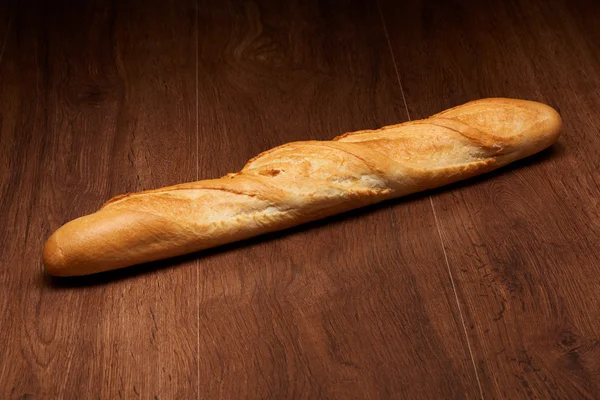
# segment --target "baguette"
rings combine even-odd
[[[115,197],[104,204],[98,212],[68,222],[51,235],[42,252],[47,273],[57,276],[86,275],[185,254],[287,228],[371,204],[448,184],[490,171],[543,150],[557,140],[561,126],[561,117],[552,107],[536,102],[511,99],[493,98],[473,101],[437,114],[429,118],[381,128],[347,133],[330,141],[305,141],[288,143],[264,152],[248,161],[241,171],[228,174],[218,179],[205,180]]]

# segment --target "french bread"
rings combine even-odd
[[[423,119],[377,129],[347,133],[330,141],[304,141],[288,143],[264,152],[248,161],[241,171],[215,179],[181,184],[165,188],[118,196],[105,203],[97,212],[68,222],[51,235],[43,250],[44,263],[48,274],[59,276],[86,275],[185,254],[287,228],[371,204],[448,184],[490,171],[543,150],[557,140],[561,125],[561,117],[552,107],[536,102],[512,99],[492,98],[470,102]]]

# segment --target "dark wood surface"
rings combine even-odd
[[[558,108],[564,120],[563,135],[553,149],[494,175],[433,194],[432,201],[467,328],[477,372],[485,398],[600,398],[600,134],[600,95],[600,53],[599,4],[593,1],[503,2],[420,2],[400,3],[389,1],[381,4],[411,117],[417,119],[453,105],[481,97],[505,96],[541,101]]]
[[[594,398],[600,397],[600,217],[599,213],[600,107],[600,8],[594,1],[507,2],[383,1],[177,1],[0,1],[0,44],[7,42],[0,59],[0,398]],[[560,143],[553,149],[497,173],[454,186],[219,249],[88,278],[57,280],[43,275],[41,249],[49,234],[62,223],[93,210],[112,195],[223,175],[241,168],[247,159],[268,148],[293,140],[328,139],[341,133],[421,118],[469,100],[495,95],[544,101],[560,110],[565,123]]]

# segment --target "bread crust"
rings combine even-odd
[[[553,108],[540,103],[518,99],[490,98],[470,102],[438,113],[429,118],[380,128],[347,133],[328,141],[308,141],[288,143],[266,151],[249,160],[241,171],[216,179],[193,182],[142,192],[117,196],[109,200],[95,213],[70,221],[51,235],[42,252],[47,273],[58,276],[87,275],[193,252],[294,226],[378,202],[445,185],[493,170],[547,148],[557,140],[561,127],[561,118]]]

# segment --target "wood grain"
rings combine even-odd
[[[561,2],[451,2],[417,1],[401,5],[383,0],[382,8],[411,116],[415,119],[425,117],[438,110],[480,97],[505,96],[543,101],[559,109],[564,119],[563,136],[553,150],[494,175],[435,194],[433,200],[449,262],[467,324],[478,372],[486,398],[596,398],[600,396],[600,307],[597,300],[600,294],[600,216],[598,212],[600,143],[598,118],[600,79],[600,33],[597,28],[600,9],[596,1]]]
[[[42,241],[38,226],[31,217],[35,209],[35,199],[33,187],[39,187],[39,173],[40,167],[38,162],[23,162],[28,156],[30,150],[40,150],[43,136],[34,133],[41,130],[44,119],[43,72],[35,67],[38,53],[31,50],[36,46],[34,32],[26,32],[17,40],[18,31],[14,27],[21,22],[14,7],[8,10],[13,20],[13,30],[9,31],[0,66],[0,101],[2,111],[0,133],[0,228],[0,241],[2,248],[0,255],[0,280],[2,292],[0,299],[0,356],[3,361],[0,365],[0,377],[2,384],[2,398],[15,398],[39,392],[40,385],[35,373],[46,367],[52,358],[47,355],[53,350],[48,342],[55,329],[53,321],[49,320],[40,325],[33,319],[46,309],[39,309],[31,300],[41,296],[38,287],[40,270],[38,266],[31,267],[32,256],[27,259],[28,249],[35,249]],[[29,47],[27,52],[19,51],[19,45],[27,43]],[[33,360],[34,364],[28,364],[27,360]],[[28,288],[23,295],[24,287]]]

